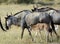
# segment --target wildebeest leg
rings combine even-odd
[[[28,30],[30,37],[31,35],[32,41],[34,41],[34,40],[30,31],[31,27],[28,29]]]
[[[53,40],[52,31],[50,32],[51,38],[51,42],[53,42]]]
[[[54,18],[50,17],[51,22],[51,26],[53,30],[57,37],[58,39],[59,37],[59,36],[56,31],[55,28],[54,24],[52,19]]]
[[[1,22],[1,18],[0,20],[0,25],[2,30],[5,31],[6,31],[3,27]]]
[[[24,27],[25,23],[23,19],[21,21],[22,32],[21,35],[21,40],[23,37],[25,26]]]
[[[24,27],[22,30],[21,37],[22,40],[24,32]]]
[[[54,25],[52,21],[51,25],[53,30],[57,37],[58,39],[59,37],[59,36],[56,31]]]

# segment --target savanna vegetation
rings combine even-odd
[[[8,12],[9,16],[12,11],[12,14],[14,14],[20,11],[28,9],[29,10],[31,10],[33,8],[33,4],[37,4],[35,3],[39,4],[40,7],[44,7],[47,6],[52,7],[56,9],[60,9],[60,5],[58,4],[60,4],[60,0],[0,0],[0,15],[2,22],[2,23],[5,29],[5,18]],[[42,43],[40,37],[41,36],[35,37],[35,33],[33,31],[32,34],[33,38],[35,38],[36,42],[33,42],[30,37],[28,32],[25,28],[24,36],[22,40],[21,39],[21,29],[22,31],[21,27],[16,26],[12,25],[10,29],[6,32],[2,31],[0,27],[0,44],[46,44],[45,39],[45,35],[43,30],[42,33],[42,38],[43,36]],[[53,34],[53,42],[48,42],[48,44],[60,44],[60,38],[58,41],[54,33]],[[57,32],[60,36],[60,25],[59,28],[57,31]],[[50,38],[51,40],[51,37]]]
[[[45,4],[49,4],[47,5],[52,4],[50,5],[55,4],[60,4],[60,0],[0,0],[0,4],[5,3],[5,4],[9,4],[13,3],[14,4],[19,4],[23,3],[28,4],[33,4],[38,3],[44,5]]]

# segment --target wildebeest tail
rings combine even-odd
[[[5,31],[5,30],[2,25],[1,18],[0,19],[0,26],[3,31]]]

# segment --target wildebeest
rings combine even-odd
[[[6,29],[10,29],[8,28],[11,27],[11,25],[15,25],[20,26],[21,18],[23,18],[23,17],[31,12],[30,10],[25,10],[18,12],[13,15],[8,15],[7,13],[7,16],[5,18],[5,23]]]
[[[52,18],[53,24],[55,24],[60,25],[60,20],[59,22],[60,18],[60,11],[53,8],[47,7],[43,8],[39,8],[41,9],[35,8],[31,11],[36,12],[45,12],[49,14]],[[56,32],[54,25],[52,25],[53,30],[54,32],[57,36],[58,39],[59,36]]]
[[[6,25],[6,29],[9,29],[9,25],[10,27],[12,23],[13,24],[20,23],[18,24],[22,27],[21,40],[23,37],[24,30],[26,27],[28,31],[30,36],[31,36],[31,37],[33,41],[33,38],[30,31],[32,25],[34,25],[38,23],[45,23],[50,24],[51,20],[50,14],[49,16],[47,13],[34,12],[28,11],[29,10],[25,10],[23,11],[22,11],[18,13],[17,13],[13,16],[14,15],[10,15],[5,18],[6,19],[5,23]],[[19,21],[19,22],[18,23],[18,21]]]
[[[1,17],[0,20],[0,26],[3,31],[6,31],[3,27],[1,20]]]
[[[19,12],[18,12],[13,15],[8,15],[10,16],[5,17],[5,23],[6,29],[10,29],[9,28],[13,23],[13,25],[17,25],[21,26],[21,19],[25,17],[24,16],[32,12],[29,10],[24,10]],[[31,33],[28,29],[29,33],[30,35]],[[27,28],[27,27],[28,26],[24,27]],[[22,28],[22,30],[23,30],[23,29]],[[21,33],[21,35],[22,35],[22,34]],[[31,37],[32,37],[32,36],[31,35]],[[21,38],[22,38],[22,37],[21,36]]]
[[[27,15],[22,19],[21,24],[23,30],[22,30],[22,33],[21,36],[23,38],[23,33],[24,33],[25,26],[28,30],[30,32],[30,36],[31,36],[31,32],[29,30],[31,30],[32,25],[38,24],[37,23],[46,23],[46,24],[50,25],[52,21],[51,21],[52,19],[51,19],[50,15],[47,14],[48,14],[43,12],[43,13],[40,13],[40,12],[33,12]],[[33,40],[33,37],[32,40]],[[47,32],[49,32],[47,31]],[[27,27],[26,26],[27,26]],[[48,33],[47,33],[48,34]]]

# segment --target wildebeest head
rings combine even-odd
[[[5,16],[5,23],[6,29],[9,29],[10,26],[12,22],[11,23],[12,18],[11,20],[12,15],[8,15],[8,13],[6,18]]]

